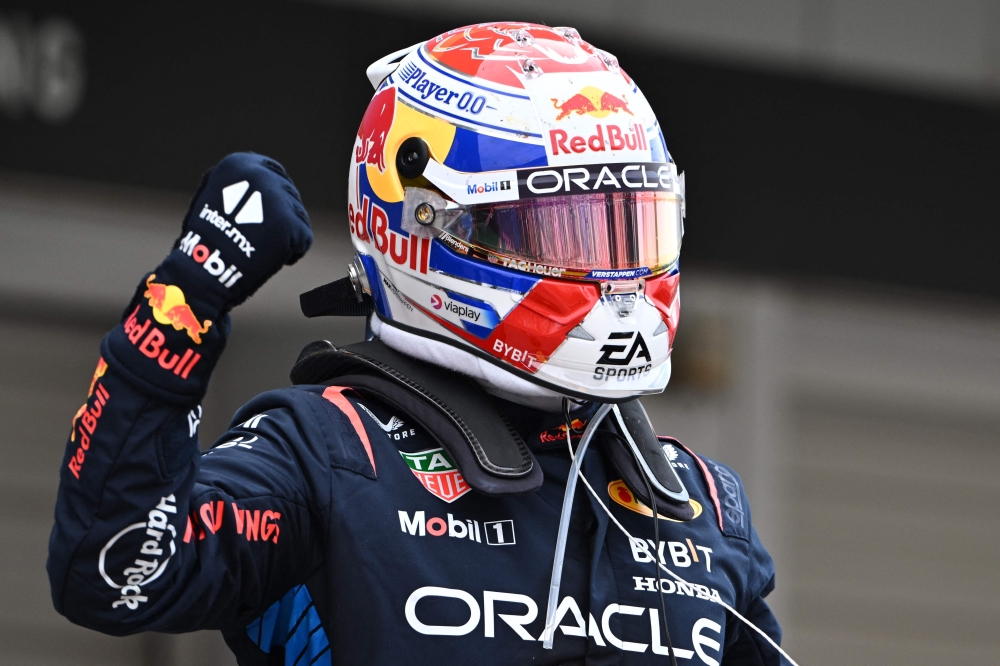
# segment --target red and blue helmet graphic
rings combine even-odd
[[[518,23],[490,23],[451,31],[417,46],[389,67],[365,113],[351,157],[348,212],[352,237],[380,321],[448,343],[561,394],[613,401],[662,391],[670,377],[670,353],[679,315],[678,262],[683,213],[683,181],[669,155],[658,122],[641,92],[610,55],[584,42],[574,30]],[[415,177],[396,163],[402,146],[416,138],[426,147],[427,166]]]

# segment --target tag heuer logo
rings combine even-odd
[[[414,453],[399,452],[415,476],[428,491],[440,499],[448,503],[453,502],[471,490],[465,481],[451,457],[444,448],[437,448]]]

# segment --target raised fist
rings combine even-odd
[[[236,153],[225,158],[206,175],[185,218],[182,233],[167,258],[141,281],[120,323],[102,342],[102,357],[148,395],[158,395],[161,399],[184,403],[197,399],[204,393],[210,373],[221,352],[230,327],[228,310],[244,301],[284,265],[295,263],[310,247],[313,238],[299,194],[280,164],[266,157],[251,153]]]
[[[216,294],[225,310],[243,302],[284,265],[292,264],[305,254],[313,240],[307,215],[298,192],[281,165],[267,157],[251,153],[235,153],[226,157],[206,175],[189,209],[181,235],[166,262],[173,277],[199,289],[206,289]]]

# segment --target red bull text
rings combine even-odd
[[[92,395],[88,397],[88,402],[81,406],[73,420],[73,432],[71,436],[71,441],[76,441],[77,434],[79,434],[79,442],[78,447],[69,461],[68,467],[71,472],[78,480],[90,446],[90,436],[94,434],[103,413],[103,408],[110,398],[110,394],[98,379],[95,372],[95,379],[96,385],[92,383]],[[106,370],[107,366],[101,358],[97,370]]]
[[[597,124],[595,133],[588,137],[577,135],[570,135],[566,130],[558,129],[549,131],[552,155],[577,153],[630,150],[650,150],[643,126],[634,122],[631,129],[621,127],[615,124]]]
[[[124,324],[124,330],[130,342],[138,348],[141,353],[151,359],[156,359],[160,367],[186,380],[191,370],[200,360],[201,356],[190,348],[185,349],[182,355],[175,353],[164,347],[166,336],[156,326],[151,326],[152,320],[148,319],[140,323],[137,317],[140,306],[137,305],[135,311],[129,316]]]
[[[348,209],[351,232],[364,242],[373,243],[379,252],[396,264],[402,266],[408,263],[411,269],[427,274],[431,244],[429,238],[421,238],[411,235],[408,238],[390,229],[386,211],[364,194],[360,207],[356,208],[354,203],[349,203]]]

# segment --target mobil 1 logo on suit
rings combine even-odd
[[[480,521],[475,519],[464,519],[448,512],[444,517],[438,516],[428,516],[425,510],[411,512],[399,509],[398,516],[401,531],[412,536],[447,537],[472,541],[493,546],[501,546],[516,545],[516,539],[513,520]]]

